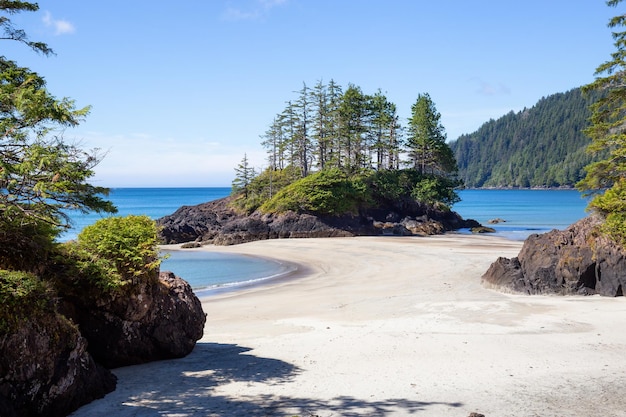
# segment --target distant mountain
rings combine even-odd
[[[564,93],[557,93],[541,99],[531,108],[516,113],[512,111],[497,120],[491,120],[483,124],[475,133],[460,136],[456,141],[450,143],[459,167],[459,178],[463,180],[467,188],[492,187],[573,187],[584,175],[584,167],[593,160],[585,151],[591,140],[581,132],[587,127],[590,114],[589,106],[599,95],[583,95],[579,87]]]

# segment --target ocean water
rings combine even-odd
[[[532,233],[544,233],[554,229],[562,230],[587,215],[586,208],[589,201],[576,190],[515,189],[507,190],[461,190],[459,194],[462,200],[451,208],[466,219],[474,219],[486,226],[493,227],[496,231],[495,235],[514,240],[524,240]],[[506,222],[495,224],[487,224],[491,219],[502,219]]]
[[[460,190],[461,201],[452,208],[465,219],[472,218],[485,225],[492,219],[499,218],[506,222],[489,226],[496,228],[496,235],[515,240],[522,240],[532,233],[541,233],[554,229],[563,229],[586,215],[587,202],[576,190]],[[274,260],[221,253],[180,250],[168,252],[169,257],[163,261],[161,270],[170,270],[187,280],[196,291],[213,292],[253,283],[288,272],[291,266]],[[109,198],[118,208],[120,216],[131,215],[146,215],[155,219],[171,214],[183,205],[195,205],[230,195],[230,187],[218,188],[112,188]],[[98,214],[71,214],[73,227],[59,238],[63,241],[75,239],[82,228],[104,217]]]

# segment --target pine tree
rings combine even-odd
[[[445,141],[446,137],[444,129],[440,122],[441,117],[428,93],[424,94],[419,94],[417,100],[411,108],[412,114],[408,122],[408,133],[407,144],[411,160],[413,167],[421,173],[439,174],[452,172],[456,170],[456,163],[453,153]]]
[[[246,153],[239,164],[235,170],[236,174],[235,178],[232,183],[232,194],[236,194],[243,193],[245,198],[249,197],[248,196],[249,186],[256,175],[254,167],[250,166]]]

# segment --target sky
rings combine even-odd
[[[533,106],[540,98],[579,87],[593,81],[595,70],[615,49],[607,23],[611,17],[624,12],[624,6],[609,8],[603,0],[383,0],[190,0],[185,2],[133,0],[86,1],[82,0],[39,0],[39,11],[9,16],[16,26],[25,30],[31,40],[46,42],[56,54],[46,58],[23,46],[4,41],[0,53],[46,78],[48,90],[57,98],[70,97],[78,107],[91,106],[90,115],[78,127],[64,131],[65,138],[88,149],[97,148],[106,153],[90,183],[106,187],[209,187],[230,186],[244,154],[258,171],[269,165],[261,137],[274,119],[303,86],[331,80],[345,88],[352,82],[368,95],[380,90],[396,105],[401,123],[406,121],[419,94],[428,93],[440,114],[449,141],[476,130],[486,121]]]

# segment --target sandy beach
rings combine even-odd
[[[273,240],[228,247],[206,247],[199,249],[270,257],[300,264],[300,270],[288,278],[260,286],[203,298],[203,307],[208,316],[204,336],[189,357],[113,370],[119,379],[117,391],[78,410],[73,416],[322,416],[466,416],[475,411],[489,417],[524,416],[626,416],[626,302],[624,298],[533,296],[507,294],[482,287],[480,278],[497,256],[515,257],[523,243],[487,236],[447,235],[430,237],[376,237]]]

